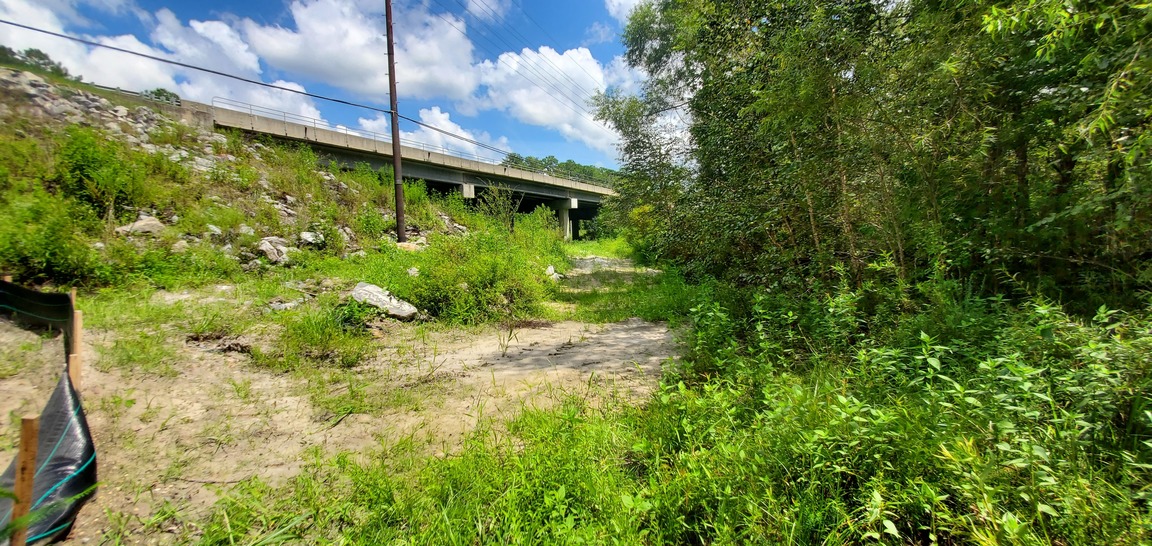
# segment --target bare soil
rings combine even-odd
[[[82,512],[67,544],[162,544],[186,542],[197,534],[190,522],[204,515],[227,486],[254,476],[274,485],[295,476],[313,453],[366,452],[407,438],[420,440],[432,456],[449,455],[482,420],[500,424],[527,407],[548,407],[571,395],[638,402],[656,387],[663,363],[674,356],[675,345],[666,326],[634,319],[612,324],[534,321],[475,330],[438,330],[397,323],[385,324],[379,334],[379,356],[356,371],[382,384],[402,402],[375,415],[333,415],[312,405],[302,378],[253,368],[245,354],[229,349],[227,340],[190,340],[177,348],[176,377],[164,377],[99,367],[100,347],[111,343],[111,332],[89,331],[85,337],[84,361],[98,365],[85,367],[80,391],[97,446],[101,485],[97,496]],[[0,360],[17,363],[0,369],[0,412],[7,418],[0,434],[0,463],[14,458],[19,416],[38,413],[63,369],[62,340],[28,331],[0,318]],[[569,284],[580,286],[580,276],[627,269],[631,264],[613,261],[578,266]],[[192,297],[228,297],[228,292],[212,286],[202,294],[157,294],[158,301],[177,302]],[[180,514],[175,520],[157,517],[166,507]]]

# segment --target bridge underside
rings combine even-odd
[[[469,200],[494,189],[510,190],[518,203],[518,212],[530,213],[540,206],[547,206],[556,212],[562,231],[567,239],[581,239],[581,222],[594,219],[599,211],[601,196],[569,189],[535,184],[514,178],[495,175],[479,175],[412,160],[406,158],[402,166],[402,175],[405,180],[423,180],[430,190],[442,193],[460,192]],[[315,149],[347,168],[363,162],[375,169],[392,167],[392,157],[380,154],[366,153],[344,148],[308,142]]]

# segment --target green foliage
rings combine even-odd
[[[623,35],[629,63],[651,75],[638,97],[610,91],[595,100],[599,115],[621,133],[622,176],[618,197],[606,203],[606,217],[642,254],[676,262],[690,275],[711,275],[745,285],[772,285],[800,291],[814,280],[837,283],[841,265],[855,288],[879,278],[869,264],[890,262],[898,279],[912,283],[944,277],[975,282],[978,293],[1002,292],[1005,273],[1035,292],[1076,304],[1078,312],[1089,312],[1103,302],[1126,306],[1139,305],[1133,294],[1149,288],[1146,263],[1152,243],[1147,177],[1152,173],[1146,133],[1150,54],[1147,7],[1128,2],[1070,7],[1066,3],[1025,1],[991,4],[911,2],[889,7],[869,2],[688,2],[661,0],[636,9]]]
[[[229,517],[246,506],[276,504],[282,517],[307,513],[317,524],[306,538],[374,544],[400,539],[420,543],[788,543],[1138,544],[1149,540],[1146,504],[1151,418],[1145,403],[1149,385],[1152,310],[1128,314],[1102,308],[1092,320],[1076,320],[1056,306],[1035,299],[1016,307],[994,300],[955,298],[952,309],[869,313],[867,294],[840,295],[835,288],[826,298],[796,299],[783,295],[719,290],[696,301],[687,362],[642,408],[592,406],[577,396],[550,410],[526,410],[499,434],[481,428],[456,455],[411,468],[395,454],[316,465],[281,492],[236,490],[244,503],[221,503],[215,518]],[[838,301],[856,301],[853,329],[884,334],[843,341],[844,321],[825,319],[823,307]],[[917,331],[929,316],[961,316],[966,325],[947,337]]]
[[[59,152],[57,179],[63,194],[89,204],[98,213],[110,220],[121,215],[126,207],[139,207],[149,203],[151,195],[144,170],[121,145],[111,143],[93,130],[74,126],[67,133]]]
[[[0,46],[0,64],[28,69],[63,79],[72,79],[67,69],[41,50],[33,48],[17,51],[5,46]],[[79,77],[75,78],[79,82]]]
[[[556,177],[573,179],[607,187],[614,187],[620,174],[612,169],[588,165],[583,165],[570,160],[560,162],[555,156],[548,156],[544,158],[538,158],[530,156],[523,156],[517,153],[510,153],[501,161],[501,165],[548,174]]]
[[[0,215],[7,220],[0,223],[0,269],[12,272],[19,278],[28,281],[45,280],[66,283],[81,279],[108,280],[110,272],[80,233],[99,224],[90,210],[70,199],[52,195],[40,188],[30,192],[8,192],[0,202]]]
[[[299,369],[306,365],[345,368],[354,367],[371,354],[372,350],[365,322],[366,310],[360,305],[339,305],[329,299],[325,299],[315,308],[309,308],[295,313],[287,320],[277,348],[269,352],[255,351],[253,357],[257,364],[279,371],[287,371]]]
[[[178,105],[180,103],[180,99],[179,95],[164,88],[156,88],[154,89],[141,92],[141,96],[154,100]]]

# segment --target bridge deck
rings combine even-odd
[[[439,152],[401,145],[405,177],[419,178],[442,183],[489,187],[498,186],[545,198],[566,198],[598,204],[603,197],[616,194],[611,189],[587,183],[530,171],[463,158]],[[286,114],[281,119],[211,105],[212,120],[216,126],[234,128],[318,145],[331,150],[344,151],[391,159],[392,155],[391,142],[371,138],[314,124],[309,125]]]

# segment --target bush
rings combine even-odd
[[[50,194],[41,188],[27,193],[10,193],[5,201],[0,202],[0,216],[6,220],[0,223],[0,269],[12,272],[25,281],[51,281],[69,285],[75,281],[103,283],[108,281],[111,274],[109,268],[103,264],[82,233],[97,222],[90,212],[70,199]]]
[[[111,221],[130,207],[139,207],[148,204],[150,195],[143,166],[138,162],[133,160],[118,142],[104,138],[90,128],[74,127],[69,129],[59,152],[57,170],[57,180],[64,195],[74,198],[89,205],[99,214]]]

